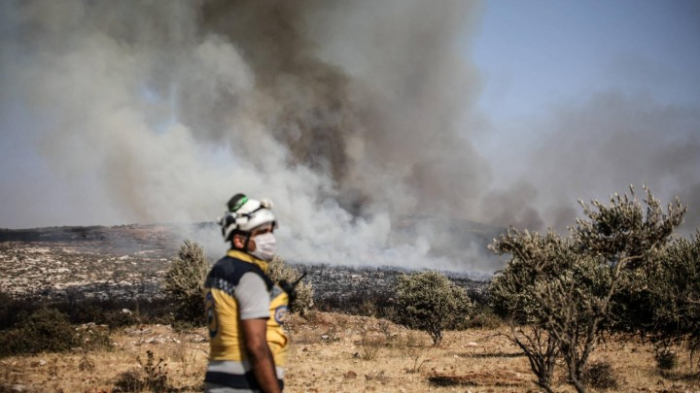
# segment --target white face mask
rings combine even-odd
[[[276,239],[273,233],[268,232],[263,234],[258,235],[252,238],[254,241],[256,246],[255,251],[251,252],[251,254],[262,260],[269,261],[274,257],[276,250]]]

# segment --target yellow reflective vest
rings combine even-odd
[[[242,276],[250,272],[257,274],[265,281],[267,292],[261,296],[269,296],[270,304],[267,325],[267,342],[274,360],[279,382],[283,387],[283,378],[287,355],[289,339],[282,327],[288,312],[288,295],[267,276],[268,263],[240,251],[232,250],[213,266],[205,282],[205,302],[208,327],[210,338],[210,362],[204,381],[237,389],[245,389],[256,390],[258,386],[249,364],[240,322],[239,307],[234,292]]]

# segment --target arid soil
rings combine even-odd
[[[526,358],[501,335],[505,328],[490,330],[479,329],[447,333],[440,347],[433,347],[427,334],[409,330],[379,319],[332,313],[313,312],[305,319],[295,315],[287,324],[292,340],[285,392],[538,392]],[[165,382],[172,391],[189,392],[201,391],[201,383],[205,368],[208,348],[206,332],[202,329],[178,332],[168,326],[150,325],[124,329],[113,334],[113,349],[87,352],[77,348],[70,353],[6,358],[0,361],[0,386],[26,392],[112,392],[129,371],[145,381],[146,373],[137,360],[145,365],[148,351],[153,351],[155,363],[163,359],[156,375],[165,375]],[[681,353],[679,366],[664,377],[655,369],[651,347],[642,343],[612,339],[597,349],[593,360],[611,362],[614,377],[619,386],[610,392],[700,392],[697,380],[687,378],[690,372],[687,353]],[[556,392],[572,392],[572,388],[564,383],[563,366],[559,365],[556,372]],[[430,381],[459,384],[451,386],[442,386]]]

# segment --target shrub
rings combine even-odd
[[[114,392],[119,393],[123,392],[124,393],[141,392],[145,387],[140,370],[136,369],[131,369],[133,370],[126,371],[119,374],[114,384]]]
[[[302,316],[313,307],[313,288],[311,283],[300,282],[291,290],[287,290],[290,288],[284,288],[290,296],[290,311],[297,312]],[[297,269],[284,262],[284,260],[275,255],[269,266],[269,276],[272,281],[279,284],[281,283],[294,284],[301,276]]]
[[[92,322],[99,325],[108,325],[111,329],[143,323],[154,324],[170,324],[174,322],[171,310],[172,306],[172,299],[166,298],[158,298],[140,299],[136,298],[124,299],[117,298],[101,299],[88,298],[70,302],[63,301],[51,304],[53,307],[67,314],[72,324],[84,324]]]
[[[440,345],[443,330],[453,329],[462,323],[471,307],[471,303],[465,289],[453,283],[443,274],[432,271],[427,271],[400,276],[397,285],[398,322],[410,328],[425,331],[431,336],[434,345]]]
[[[147,359],[144,363],[139,356],[137,358],[140,368],[134,369],[121,373],[117,378],[114,384],[114,392],[124,392],[124,393],[148,391],[153,392],[166,392],[172,390],[169,384],[166,366],[164,359],[160,359],[156,364],[153,352],[149,350],[147,353]]]
[[[668,347],[663,346],[656,348],[654,358],[658,369],[662,371],[667,371],[671,370],[676,367],[678,361],[677,354]]]
[[[369,361],[377,359],[381,347],[386,346],[387,343],[385,338],[383,337],[372,336],[365,332],[362,337],[360,343],[360,350],[357,354],[360,359]]]
[[[73,326],[69,322],[66,315],[54,309],[43,308],[35,311],[26,318],[22,320],[14,328],[0,332],[0,356],[10,356],[20,354],[35,354],[43,351],[56,352],[66,351],[81,344]]]
[[[203,299],[204,289],[204,283],[209,270],[209,266],[203,248],[196,243],[186,240],[179,250],[178,255],[172,263],[163,282],[163,291],[166,295],[175,305],[175,315],[177,320],[200,325],[204,323],[204,316],[205,312]]]
[[[0,292],[0,330],[7,329],[13,327],[21,320],[25,318],[39,307],[33,302],[25,298],[14,298],[8,294]]]
[[[632,197],[613,195],[608,206],[594,200],[591,206],[581,203],[587,219],[579,219],[567,238],[550,231],[545,235],[511,229],[489,246],[496,254],[512,254],[509,264],[492,282],[489,290],[493,305],[518,323],[529,323],[533,329],[526,330],[515,327],[510,337],[528,356],[532,370],[538,376],[538,385],[549,392],[553,366],[557,357],[562,356],[567,365],[568,379],[578,392],[585,392],[584,374],[589,357],[599,340],[603,330],[612,325],[615,318],[614,307],[618,295],[638,291],[638,280],[634,279],[653,266],[654,256],[667,245],[673,231],[681,222],[686,209],[678,200],[668,206],[668,212],[664,212],[660,203],[647,188],[646,208],[637,200],[632,189]]]
[[[77,339],[84,350],[88,351],[104,349],[108,350],[112,348],[112,342],[109,336],[109,330],[107,326],[102,326],[91,323],[77,328]]]
[[[133,325],[139,322],[137,315],[130,311],[124,312],[125,306],[120,306],[118,301],[110,300],[84,299],[71,304],[56,304],[55,306],[67,314],[72,324],[82,324],[91,323],[109,325],[110,328],[115,328]],[[128,304],[124,300],[123,304]]]
[[[599,361],[597,362],[593,362],[586,370],[584,377],[585,382],[592,387],[599,390],[614,389],[618,388],[616,377],[609,362]]]
[[[677,239],[657,255],[656,264],[646,275],[641,276],[645,297],[648,301],[638,307],[644,306],[651,311],[651,325],[645,325],[647,332],[653,336],[657,341],[681,343],[687,334],[690,342],[698,342],[700,335],[700,230],[689,239]]]
[[[358,293],[326,294],[322,297],[314,300],[314,309],[319,311],[336,312],[353,315],[370,316],[386,319],[394,321],[396,313],[394,294],[389,295],[381,292],[375,292],[369,300],[367,294],[363,293]]]
[[[471,313],[470,318],[465,323],[465,328],[475,328],[494,329],[500,327],[503,323],[502,318],[493,311],[493,309],[485,305],[477,305]]]

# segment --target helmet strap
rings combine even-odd
[[[247,232],[239,230],[234,230],[231,236],[231,243],[232,249],[237,249],[243,251],[247,253],[249,248],[251,237],[251,232]],[[236,235],[243,236],[245,237],[245,241],[243,247],[244,248],[237,248],[235,245],[234,238]]]
[[[243,251],[248,252],[249,250],[249,245],[251,238],[251,232],[247,232],[246,235],[246,239],[244,248],[245,250]]]

